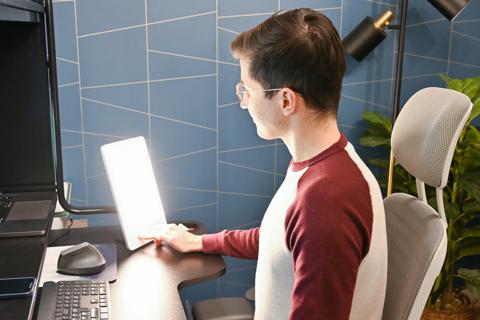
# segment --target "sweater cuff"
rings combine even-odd
[[[210,234],[206,234],[202,235],[202,239],[203,253],[214,254],[221,254],[222,242],[222,237],[223,235],[221,231],[220,233]]]

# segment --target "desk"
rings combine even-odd
[[[217,255],[206,255],[198,253],[181,254],[168,247],[156,248],[152,243],[134,252],[128,251],[123,242],[123,237],[119,225],[111,227],[72,229],[69,234],[54,244],[58,246],[75,244],[85,241],[93,243],[108,243],[115,242],[117,246],[117,281],[110,285],[113,319],[117,320],[128,319],[166,319],[173,320],[186,318],[178,290],[186,286],[218,277],[225,273],[225,264],[222,257]],[[38,237],[30,241],[36,244],[36,248],[30,249],[31,257],[15,259],[0,267],[3,277],[5,273],[3,268],[7,267],[12,276],[18,276],[20,271],[25,275],[32,275],[35,271],[31,264],[35,263],[39,267],[43,261],[44,250],[45,240]],[[7,319],[27,319],[30,299],[18,299],[7,302],[0,302],[0,314]],[[61,234],[65,230],[51,230],[49,236],[50,240]],[[12,257],[17,251],[16,245],[11,242]],[[0,255],[6,249],[0,240]],[[20,238],[7,240],[18,241],[28,241]],[[2,265],[5,260],[2,255]]]

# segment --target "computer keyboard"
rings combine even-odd
[[[110,300],[109,286],[107,281],[81,280],[83,281],[73,281],[45,282],[42,289],[40,304],[39,306],[37,320],[96,320],[111,319]]]

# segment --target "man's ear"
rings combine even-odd
[[[283,88],[281,91],[281,95],[282,111],[284,115],[285,116],[289,116],[293,114],[297,111],[298,105],[298,100],[299,98],[296,93],[292,90],[288,88]]]

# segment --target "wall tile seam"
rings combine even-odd
[[[85,130],[80,132],[72,130],[68,131],[71,132],[81,133],[85,135],[94,136],[105,137],[109,138],[126,139],[131,137],[129,136],[124,136],[108,134],[93,132],[89,131],[85,131]]]
[[[78,61],[70,60],[71,59],[62,58],[57,56],[56,59],[60,61],[69,63],[74,64],[78,64]],[[70,0],[72,1],[74,0]]]
[[[218,160],[218,163],[240,168],[257,172],[271,175],[275,175],[277,173],[274,171],[269,171],[256,168],[239,164],[221,160]]]
[[[232,152],[241,151],[246,151],[258,149],[262,148],[275,147],[278,145],[276,143],[272,143],[272,144],[259,145],[248,147],[241,148],[229,149],[222,150],[218,152],[219,154]]]
[[[190,206],[186,207],[182,207],[174,209],[166,209],[165,211],[168,213],[175,213],[189,210],[194,209],[203,208],[208,207],[217,206],[218,202],[212,202],[214,203],[209,203],[198,205]]]
[[[450,64],[454,64],[468,67],[478,69],[476,68],[480,68],[480,65],[476,65],[468,64],[453,60],[450,60],[449,62]]]
[[[475,37],[464,33],[453,30],[452,29],[452,33],[457,34],[475,41],[480,42],[480,38]]]
[[[82,148],[85,146],[83,145],[72,145],[68,146],[62,146],[62,150],[74,149],[78,148]]]
[[[271,199],[273,196],[273,194],[271,195],[256,194],[248,193],[235,192],[220,190],[220,188],[219,187],[218,193],[221,194],[232,195],[248,197],[254,197],[267,199]]]
[[[397,6],[394,4],[384,2],[376,0],[365,0],[363,1],[373,3],[375,4],[388,6],[395,7]]]
[[[460,24],[469,23],[476,22],[480,22],[480,18],[476,19],[472,19],[462,20],[456,20],[451,23],[455,24]]]
[[[61,88],[75,85],[79,84],[78,80],[77,82],[67,83],[59,85],[56,86],[59,88]]]
[[[149,84],[158,82],[182,80],[199,78],[208,77],[212,77],[217,76],[216,72],[211,74],[206,74],[187,76],[167,78],[162,78],[151,80],[149,81],[145,80],[126,82],[114,83],[94,85],[92,86],[81,86],[80,89],[82,90],[86,90],[106,88],[124,86],[134,85],[141,84]]]
[[[259,13],[250,13],[240,14],[226,15],[222,15],[218,16],[218,19],[222,19],[241,18],[245,17],[264,16],[270,16],[274,14],[276,12],[263,12]],[[320,11],[325,11],[340,10],[343,8],[340,6],[336,7],[324,7],[326,8],[318,7],[312,8],[313,10]]]
[[[99,104],[101,106],[91,106],[88,108],[93,108],[106,107],[139,114],[146,116],[150,118],[154,118],[161,119],[181,124],[195,127],[211,131],[217,132],[217,129],[196,124],[191,122],[180,120],[173,118],[163,116],[152,113],[145,112],[109,103],[104,102],[97,100],[84,97],[80,99],[87,101]]]
[[[216,13],[216,11],[209,11],[207,12],[201,13],[193,15],[177,17],[176,18],[157,21],[138,24],[117,28],[111,29],[90,33],[78,35],[78,38],[82,39],[106,34],[133,29],[156,25],[166,23],[184,20],[190,19],[202,16],[211,15]]]
[[[380,104],[366,100],[354,97],[347,95],[346,95],[342,93],[341,96],[342,97],[352,100],[369,104],[374,106],[381,107],[381,108],[391,110],[391,106],[387,106],[387,105]]]
[[[239,283],[232,282],[228,282],[224,280],[221,277],[219,280],[221,285],[224,284],[225,284],[238,287],[245,288],[249,288],[253,285],[247,285]]]
[[[174,56],[188,59],[205,61],[208,62],[216,63],[217,61],[218,60],[211,59],[195,56],[187,55],[176,53],[165,51],[158,50],[152,49],[148,49],[149,54],[150,53],[153,53],[165,55]]]
[[[404,55],[407,56],[422,58],[435,61],[441,62],[448,63],[448,57],[445,59],[429,56],[416,54],[414,53],[404,52]],[[394,51],[396,55],[397,52],[398,51]]]
[[[76,49],[77,59],[77,74],[79,85],[78,91],[79,95],[80,116],[81,130],[82,143],[85,147],[85,141],[84,112],[83,107],[81,85],[82,81],[81,75],[80,50],[78,32],[78,21],[77,6],[77,2],[78,1],[74,0],[73,4],[74,16],[75,38]],[[87,206],[89,203],[89,196],[88,187],[86,182],[87,168],[86,150],[84,146],[82,153],[83,167],[84,191],[85,199]]]
[[[382,82],[393,81],[396,79],[394,78],[386,78],[388,79],[384,79],[365,81],[359,82],[343,83],[343,86],[351,86],[367,84],[374,83]],[[440,71],[436,73],[422,74],[418,75],[406,76],[402,76],[402,81],[405,80],[420,78],[435,76],[442,74]]]
[[[217,29],[228,32],[232,33],[236,35],[240,34],[241,33],[233,30],[232,30],[222,27],[218,26]]]
[[[183,154],[178,155],[166,158],[164,158],[156,160],[152,160],[152,164],[157,164],[168,161],[181,158],[186,157],[193,155],[199,154],[205,152],[212,151],[217,149],[216,145],[215,147],[212,147],[199,150],[190,152]]]
[[[415,27],[427,24],[433,24],[439,22],[447,22],[449,21],[444,18],[437,18],[439,19],[434,19],[426,21],[418,22],[420,23],[407,24],[406,27],[408,28]]]

